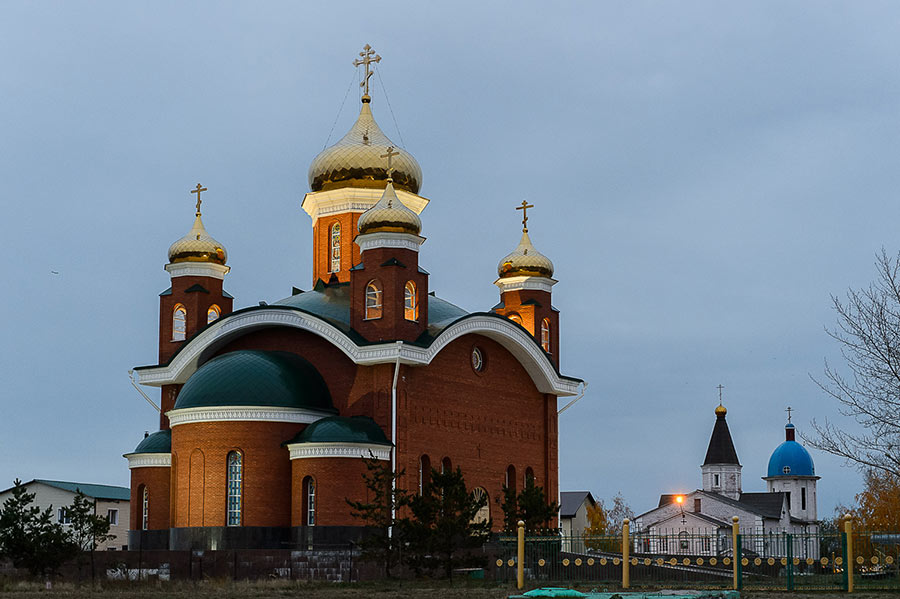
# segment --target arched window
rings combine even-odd
[[[306,476],[303,481],[304,512],[303,517],[303,521],[306,526],[315,526],[316,520],[316,484],[314,478]]]
[[[177,304],[173,309],[172,324],[172,340],[177,341],[186,340],[186,326],[187,312],[185,307],[181,304]]]
[[[415,321],[418,319],[418,300],[416,286],[411,280],[405,284],[405,294],[404,315],[406,320]]]
[[[207,315],[207,324],[212,323],[220,317],[221,313],[220,309],[217,305],[213,304],[208,308]]]
[[[330,246],[331,250],[330,255],[330,268],[329,272],[340,272],[341,244],[341,224],[337,222],[332,225],[330,233]]]
[[[242,522],[242,454],[237,451],[231,451],[227,457],[227,500],[226,504],[227,516],[227,526],[241,526]]]
[[[451,461],[449,457],[444,457],[441,462],[441,473],[444,474],[450,473],[452,470],[452,465]]]
[[[545,352],[549,353],[551,352],[550,333],[550,322],[548,318],[544,318],[541,323],[541,345]]]
[[[431,469],[430,458],[426,455],[421,455],[419,462],[419,469],[418,492],[419,496],[423,494],[424,487],[429,483]]]
[[[367,284],[365,302],[365,320],[382,318],[382,288],[380,282],[373,280]]]
[[[507,315],[507,316],[510,320],[520,325],[521,326],[523,326],[523,321],[521,317],[518,313],[511,313]]]
[[[516,470],[513,465],[509,465],[506,471],[506,475],[505,486],[509,489],[514,493],[516,492]]]
[[[476,513],[472,520],[473,523],[480,523],[490,521],[490,503],[487,491],[481,487],[477,487],[472,492],[473,498],[477,501],[484,500],[484,505]]]
[[[525,473],[523,481],[526,488],[535,484],[535,478],[533,469],[530,467],[526,467]]]
[[[141,485],[140,493],[141,497],[141,507],[142,511],[141,520],[141,530],[148,530],[149,516],[149,491],[145,485]]]

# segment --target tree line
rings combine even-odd
[[[370,457],[365,460],[367,472],[363,475],[368,497],[366,501],[346,500],[355,518],[369,530],[360,543],[363,559],[379,563],[386,577],[393,577],[404,565],[417,575],[443,575],[450,579],[457,568],[482,567],[485,559],[479,550],[490,537],[493,524],[492,518],[480,519],[478,515],[488,502],[487,494],[467,488],[461,469],[442,471],[433,468],[422,474],[425,478],[418,493],[413,493],[398,486],[406,471],[394,473],[387,463]],[[544,490],[529,477],[520,493],[505,485],[496,501],[503,515],[504,531],[513,533],[519,521],[524,521],[528,534],[540,534],[547,531],[558,510],[558,504],[547,500]]]
[[[16,478],[11,495],[0,509],[0,556],[11,560],[15,567],[26,569],[33,575],[49,579],[65,562],[89,552],[93,579],[93,553],[98,545],[116,536],[109,534],[110,523],[107,518],[95,514],[95,501],[87,497],[79,490],[74,497],[72,505],[62,508],[67,522],[66,526],[55,519],[52,506],[42,511],[34,504],[35,494],[29,493],[20,480]]]

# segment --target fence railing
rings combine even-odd
[[[497,580],[527,580],[544,586],[554,583],[595,583],[624,588],[672,586],[719,589],[816,590],[848,591],[859,590],[900,590],[900,533],[854,531],[848,518],[841,531],[822,532],[816,525],[812,530],[780,531],[741,530],[736,518],[732,529],[630,531],[627,520],[620,533],[601,535],[589,534],[526,536],[521,528],[519,537],[501,536],[497,556],[491,567]]]

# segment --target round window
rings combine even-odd
[[[788,474],[792,471],[791,470],[790,466],[784,466],[783,468],[783,472],[784,474]]]
[[[472,349],[471,360],[472,368],[477,372],[481,372],[484,367],[484,360],[483,355],[481,351],[478,347]]]

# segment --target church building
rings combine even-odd
[[[480,518],[492,518],[495,531],[503,524],[497,501],[503,484],[517,489],[532,479],[553,499],[558,493],[557,398],[576,395],[583,382],[560,373],[559,312],[552,306],[553,264],[530,242],[525,203],[520,244],[498,263],[499,304],[471,313],[429,292],[430,273],[419,262],[426,197],[419,194],[424,176],[415,157],[389,140],[375,121],[368,86],[371,65],[381,59],[367,45],[354,64],[365,68],[359,117],[346,135],[313,159],[308,172],[309,189],[300,205],[312,222],[312,287],[305,291],[295,288],[287,297],[237,309],[223,282],[230,274],[225,247],[208,232],[202,220],[200,194],[208,190],[197,184],[194,226],[168,250],[169,287],[160,294],[158,363],[133,369],[139,384],[161,388],[159,430],[147,436],[126,456],[131,474],[131,547],[183,549],[280,548],[344,542],[360,532],[346,500],[366,500],[364,457],[375,457],[404,475],[398,485],[417,493],[428,480],[431,469],[461,468],[469,487],[489,500]]]
[[[789,421],[785,427],[785,440],[771,453],[766,474],[767,492],[744,492],[742,486],[742,470],[726,420],[727,409],[721,403],[715,410],[716,418],[704,462],[701,468],[702,488],[689,493],[660,495],[658,506],[635,518],[635,551],[677,555],[720,556],[731,554],[732,518],[737,516],[741,531],[754,534],[746,538],[742,547],[743,551],[776,557],[790,555],[799,558],[819,558],[819,548],[813,537],[818,530],[816,502],[816,485],[818,480],[811,455],[795,438],[795,426]],[[791,533],[793,546],[788,550],[784,543],[784,533]]]

